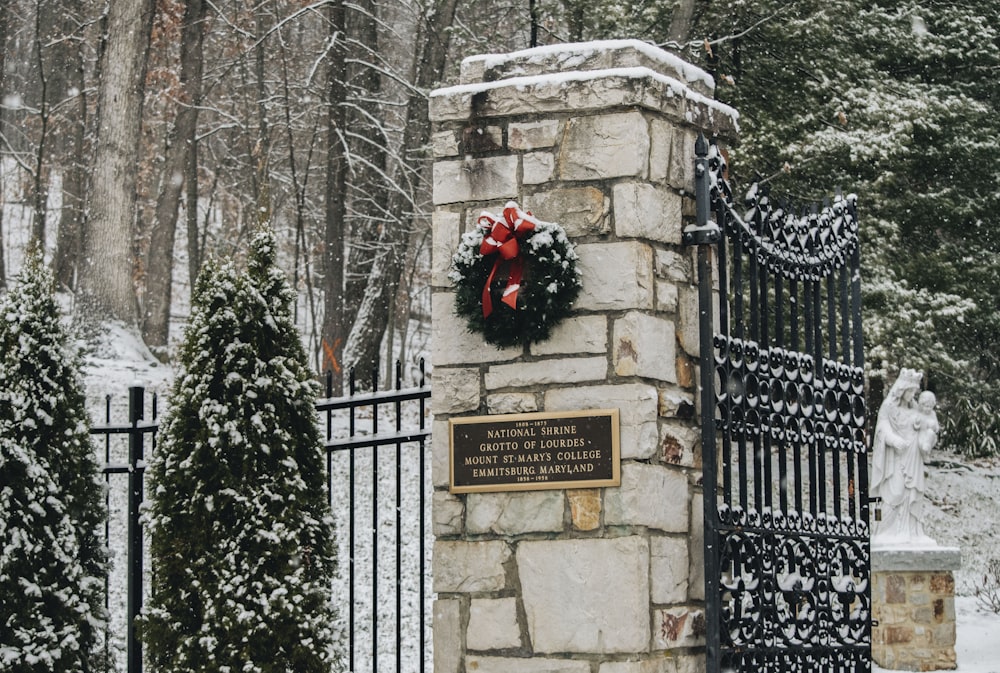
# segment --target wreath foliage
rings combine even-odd
[[[457,251],[453,257],[449,277],[456,285],[456,313],[464,318],[470,331],[482,334],[487,342],[500,347],[531,344],[546,340],[555,326],[567,316],[581,288],[575,248],[559,224],[537,220],[510,201],[501,217],[484,212],[476,229],[463,235]],[[517,259],[503,260],[500,254],[482,254],[484,239],[491,243],[497,226],[505,226],[505,221],[511,225],[521,221],[530,221],[534,229],[516,244]],[[492,308],[484,311],[483,294],[488,282]],[[519,263],[521,268],[520,283],[512,271]],[[511,302],[508,297],[512,292],[516,301]]]

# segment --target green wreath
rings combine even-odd
[[[531,344],[546,340],[554,327],[566,317],[581,288],[580,276],[577,267],[578,255],[560,225],[535,219],[530,213],[520,210],[514,202],[508,202],[500,218],[484,211],[475,230],[464,234],[453,258],[449,278],[456,284],[456,313],[464,318],[470,331],[482,334],[487,342],[500,347]]]

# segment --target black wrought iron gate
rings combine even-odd
[[[700,136],[696,150],[698,224],[685,232],[686,242],[698,246],[701,305],[702,395],[708,672],[803,673],[870,671],[869,519],[858,236],[854,196],[837,196],[833,203],[799,216],[771,201],[766,186],[753,185],[747,193],[742,217],[736,210],[722,153]],[[717,289],[712,282],[713,266],[717,274]]]

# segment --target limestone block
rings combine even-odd
[[[687,539],[657,536],[651,538],[650,544],[651,554],[651,598],[653,603],[660,604],[681,603],[687,600],[688,588],[689,557]]]
[[[624,662],[602,662],[599,669],[600,673],[659,673],[660,669],[656,662],[650,661],[628,661]]]
[[[650,638],[649,605],[649,545],[645,538],[632,536],[623,538],[544,541],[524,541],[518,546],[516,557],[530,641],[536,653],[635,653],[648,651]]]
[[[552,180],[555,169],[555,157],[552,153],[546,152],[533,152],[524,155],[522,159],[522,184],[529,185],[543,184]]]
[[[495,393],[487,396],[487,409],[489,414],[504,414],[529,413],[538,411],[538,406],[537,399],[534,393],[522,393],[511,392],[507,393]]]
[[[646,68],[684,83],[699,93],[710,96],[714,93],[714,80],[708,73],[670,53],[641,40],[604,40],[599,46],[588,42],[566,44],[527,49],[505,54],[486,54],[467,57],[461,62],[460,79],[465,83],[476,81],[494,81],[501,78],[543,75],[571,70],[578,71],[601,71],[614,68]]]
[[[664,422],[661,428],[661,458],[664,463],[687,467],[698,467],[697,454],[696,450],[701,438],[701,429],[697,426],[671,422]]]
[[[432,423],[432,434],[431,438],[432,454],[432,482],[434,486],[439,488],[448,487],[450,483],[450,439],[449,424],[446,418],[438,417]]]
[[[445,491],[435,491],[433,495],[432,518],[434,535],[438,537],[460,535],[463,531],[463,517],[465,509],[462,500]]]
[[[486,126],[478,124],[466,126],[463,130],[462,135],[462,150],[467,153],[485,152],[497,150],[503,148],[503,131],[501,127],[497,126]]]
[[[705,646],[706,623],[703,609],[692,607],[673,607],[654,611],[654,622],[657,626],[654,635],[654,650],[667,650],[682,647],[692,647]]]
[[[961,554],[959,549],[955,547],[939,547],[920,549],[881,547],[873,545],[872,552],[872,569],[876,572],[901,571],[910,573],[920,571],[947,571],[959,569],[961,565]]]
[[[657,278],[655,281],[656,295],[656,310],[664,313],[677,314],[679,295],[677,285],[670,281]]]
[[[485,201],[493,199],[512,199],[518,196],[517,171],[518,156],[513,155],[484,157],[467,157],[460,160],[435,162],[433,169],[433,201],[435,205],[473,201]]]
[[[637,237],[677,245],[681,243],[682,226],[681,209],[682,197],[673,190],[662,188],[643,182],[623,182],[615,185],[613,189],[615,232],[619,237]]]
[[[469,650],[476,651],[499,649],[517,648],[521,646],[520,629],[517,620],[517,600],[513,598],[501,598],[499,599],[473,599],[470,604],[470,616],[466,634],[466,645]]]
[[[440,593],[462,592],[466,593],[500,591],[507,588],[506,573],[503,565],[511,558],[511,551],[507,544],[501,541],[447,541],[437,540],[434,545],[434,558],[433,591]]]
[[[693,128],[677,128],[673,136],[669,162],[668,166],[667,183],[671,186],[684,191],[689,194],[694,194],[695,175],[694,150],[697,133]]]
[[[566,499],[562,490],[541,490],[521,492],[469,494],[466,501],[467,513],[466,529],[470,534],[480,534],[491,533],[499,535],[514,535],[526,533],[549,532],[558,532],[562,530]]]
[[[438,367],[434,371],[434,395],[432,399],[432,409],[435,414],[448,414],[475,411],[480,408],[480,378],[479,369]]]
[[[685,219],[695,219],[697,215],[697,206],[696,201],[691,195],[686,195],[683,200],[682,207],[682,214]]]
[[[546,659],[537,657],[527,658],[510,658],[466,655],[466,671],[477,673],[590,673],[590,664],[586,661],[558,659]]]
[[[700,316],[697,287],[688,286],[680,288],[678,306],[678,322],[677,337],[680,345],[685,353],[696,356],[700,353]],[[713,324],[718,325],[717,316],[713,316]]]
[[[698,367],[696,364],[696,359],[683,353],[678,353],[676,362],[677,382],[680,387],[687,389],[695,389],[698,375]]]
[[[434,601],[433,616],[432,622],[433,630],[434,673],[458,673],[462,654],[461,624],[460,601],[452,599],[439,599]]]
[[[608,335],[607,330],[607,318],[602,315],[584,315],[569,317],[554,328],[549,338],[545,341],[531,344],[530,351],[532,355],[589,354],[603,353],[607,352]]]
[[[653,118],[650,123],[650,165],[649,178],[652,183],[665,183],[669,174],[670,164],[670,157],[677,128],[675,124],[659,118]]]
[[[519,122],[511,123],[508,128],[508,147],[513,150],[531,150],[551,147],[555,145],[559,132],[559,120],[553,119],[531,122]]]
[[[522,350],[519,346],[500,349],[484,341],[481,335],[469,332],[463,319],[455,314],[454,294],[438,292],[432,295],[432,319],[433,365],[438,366],[461,364],[473,364],[493,362],[512,361],[521,354]]]
[[[698,281],[694,274],[690,256],[668,249],[657,249],[655,255],[655,273],[657,277],[669,280],[679,284],[694,284]]]
[[[599,489],[570,489],[565,492],[570,505],[571,518],[573,529],[581,531],[590,531],[599,529],[602,509],[601,502],[601,493]]]
[[[459,154],[458,136],[454,130],[445,130],[432,133],[431,139],[432,151],[434,158],[449,157],[455,156]]]
[[[644,459],[654,455],[658,447],[658,432],[656,418],[658,397],[656,389],[648,384],[630,384],[590,386],[556,389],[545,392],[544,407],[545,411],[556,411],[619,408],[621,457]]]
[[[932,646],[939,647],[953,647],[956,642],[956,624],[953,620],[952,622],[938,625],[932,629],[930,641]]]
[[[607,360],[603,357],[591,357],[587,358],[565,358],[539,361],[528,364],[520,363],[496,365],[490,366],[485,376],[486,390],[495,390],[503,388],[536,386],[557,383],[572,383],[594,381],[604,381],[607,377]]]
[[[661,417],[689,420],[694,419],[694,397],[693,393],[683,389],[671,387],[668,387],[659,389],[659,405],[658,412]]]
[[[559,177],[564,180],[591,180],[629,176],[646,177],[650,140],[647,120],[639,111],[628,112],[571,118],[565,123],[559,157]]]
[[[593,186],[558,188],[537,192],[526,198],[527,208],[538,217],[544,220],[554,221],[564,228],[569,237],[576,237],[608,233],[610,229],[609,218],[610,200],[601,189]]]
[[[611,109],[644,109],[653,111],[676,123],[701,129],[708,135],[716,135],[723,138],[735,138],[738,133],[738,114],[731,107],[697,93],[675,80],[657,77],[647,68],[627,68],[600,73],[566,72],[558,76],[520,77],[498,81],[454,86],[432,91],[429,102],[429,116],[433,122],[467,122],[470,115],[483,119],[526,115],[567,113],[577,115],[587,111],[604,112]],[[643,158],[645,164],[649,144],[647,133]]]
[[[578,309],[596,311],[609,311],[654,308],[653,254],[650,246],[636,241],[625,241],[613,243],[579,244],[576,249],[580,259],[578,264],[583,286],[574,307]]]
[[[432,262],[431,267],[432,277],[431,284],[440,287],[450,287],[453,283],[448,277],[451,267],[451,260],[459,245],[461,236],[461,213],[438,208],[434,212],[432,218]]]
[[[613,333],[613,362],[616,376],[635,376],[676,383],[675,346],[674,321],[636,312],[631,312],[614,321]]]
[[[616,489],[608,489],[605,493],[605,525],[644,526],[667,532],[687,532],[689,525],[689,499],[687,478],[682,472],[661,466],[641,463],[624,462],[621,467],[621,487]]]
[[[650,659],[637,661],[601,662],[599,668],[599,673],[704,673],[705,667],[705,654],[678,654],[672,653],[668,656],[655,656]]]
[[[695,492],[692,497],[691,510],[691,523],[689,535],[689,546],[690,562],[688,576],[688,586],[691,600],[705,600],[704,547],[704,504],[703,493]]]

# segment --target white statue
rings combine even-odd
[[[926,390],[915,399],[920,389],[921,372],[903,368],[879,410],[875,430],[872,459],[871,496],[881,498],[881,520],[874,522],[872,540],[873,545],[934,546],[936,542],[925,534],[923,527],[923,508],[925,485],[924,462],[937,441],[940,428],[934,408],[936,403],[934,394]]]

